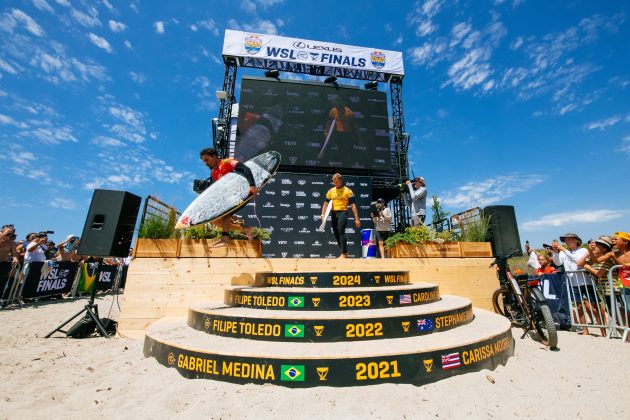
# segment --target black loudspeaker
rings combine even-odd
[[[507,255],[518,249],[517,255],[522,256],[519,233],[516,220],[514,206],[500,205],[495,206],[488,206],[483,209],[483,215],[490,218],[489,223],[489,228],[487,237],[487,241],[491,242],[492,251],[495,256],[500,255]]]
[[[95,189],[77,252],[81,255],[108,257],[128,257],[140,205],[141,198],[133,194],[123,191]]]

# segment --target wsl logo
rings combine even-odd
[[[261,49],[262,47],[262,39],[256,35],[251,35],[247,37],[246,37],[244,41],[244,45],[247,53],[253,55],[257,54]]]
[[[370,54],[371,62],[374,68],[381,69],[385,66],[386,60],[386,56],[380,51],[375,50],[375,51]]]

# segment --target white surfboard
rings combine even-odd
[[[331,138],[332,133],[336,124],[336,120],[334,118],[331,124],[326,137],[325,142],[317,158],[320,159],[323,157],[325,153]]]
[[[324,232],[325,230],[325,226],[328,218],[331,212],[332,208],[333,207],[332,202],[329,202],[323,219],[321,224],[317,230],[320,232]]]
[[[230,172],[211,185],[191,203],[181,215],[174,229],[183,229],[188,227],[210,222],[235,212],[249,202],[253,196],[249,195],[249,183],[245,177],[234,172]],[[280,163],[281,157],[280,152],[270,151],[257,156],[243,163],[252,171],[256,186],[260,190],[275,173]]]

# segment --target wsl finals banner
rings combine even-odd
[[[259,34],[230,30],[226,30],[223,49],[223,55],[273,60],[305,64],[346,68],[356,70],[367,70],[396,75],[404,76],[403,58],[401,52],[332,43],[271,35]]]

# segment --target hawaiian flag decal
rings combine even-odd
[[[446,354],[448,355],[442,355],[441,358],[442,369],[446,370],[459,367],[461,363],[460,362],[460,357],[458,352],[454,352],[456,353]]]

